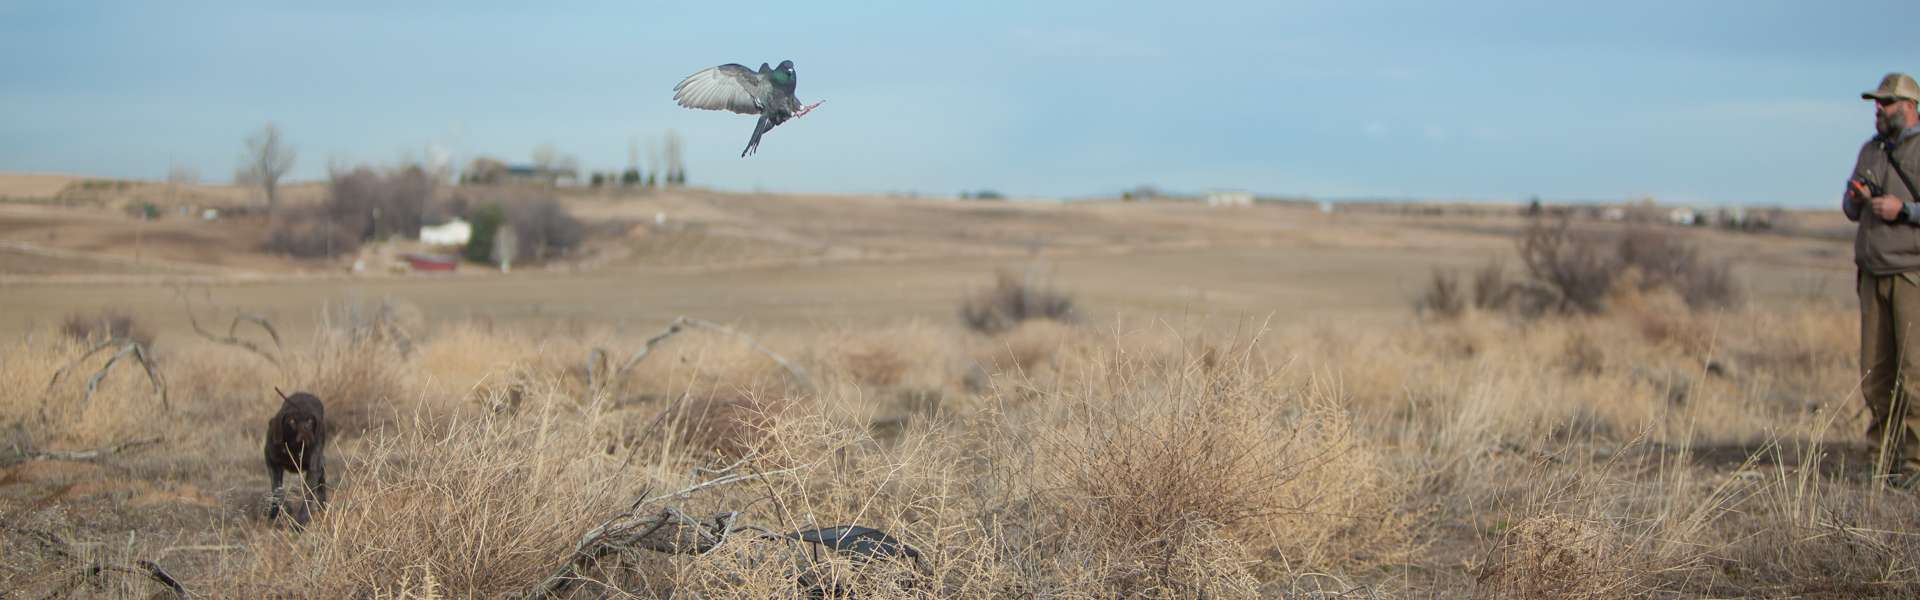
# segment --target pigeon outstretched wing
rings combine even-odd
[[[682,107],[710,110],[726,110],[741,114],[760,114],[764,108],[764,98],[768,97],[771,87],[764,77],[743,65],[727,64],[701,70],[689,76],[675,86],[674,100]]]

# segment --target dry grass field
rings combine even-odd
[[[1802,214],[1784,234],[1681,230],[1674,236],[1732,264],[1741,303],[1693,309],[1672,289],[1615,285],[1598,314],[1536,315],[1473,307],[1446,318],[1413,310],[1436,268],[1464,274],[1499,259],[1513,272],[1523,217],[1332,213],[1282,205],[1227,210],[1172,203],[1029,204],[682,192],[627,196],[568,193],[564,202],[593,232],[579,256],[502,275],[468,265],[448,276],[349,273],[349,261],[303,262],[256,253],[260,224],[243,219],[134,221],[112,207],[0,204],[0,516],[0,589],[9,597],[166,597],[141,561],[163,567],[195,598],[440,598],[1328,598],[1911,597],[1920,593],[1920,501],[1873,481],[1856,378],[1850,251],[1834,215]],[[260,449],[278,389],[319,394],[337,434],[328,454],[333,500],[304,530],[263,520],[267,480]],[[1070,318],[1023,320],[987,333],[964,326],[960,308],[1033,307],[1051,296],[1071,301]],[[877,528],[895,541],[836,551],[789,535],[843,524]],[[148,341],[153,379],[132,355],[87,354],[110,330]],[[1002,271],[1029,293],[984,297]],[[264,316],[281,340],[248,323],[228,329],[238,314]],[[119,314],[131,330],[92,325]],[[145,226],[137,259],[128,235]]]

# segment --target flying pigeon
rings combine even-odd
[[[740,156],[744,157],[756,152],[762,135],[791,118],[803,116],[822,103],[802,106],[794,94],[797,81],[792,60],[785,60],[773,69],[763,62],[757,72],[739,64],[727,64],[701,70],[689,76],[675,86],[674,100],[682,107],[710,110],[727,110],[735,113],[760,115],[751,138]]]

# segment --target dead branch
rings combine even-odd
[[[89,576],[95,576],[104,572],[115,572],[145,576],[166,587],[175,593],[176,597],[183,598],[189,597],[183,585],[153,561],[139,560],[134,563],[140,568],[136,568],[114,565],[107,565],[95,564],[88,571]]]
[[[600,377],[609,359],[607,351],[599,347],[595,347],[588,352],[586,368],[588,377],[587,388],[590,393],[598,390]]]
[[[671,505],[645,517],[639,516],[642,507],[663,500],[685,498],[694,493],[721,486],[807,468],[812,465],[803,465],[766,473],[733,474],[699,483],[676,492],[649,497],[643,495],[632,504],[627,511],[613,516],[587,532],[577,541],[571,559],[560,569],[526,594],[525,598],[551,598],[563,593],[581,581],[575,574],[606,556],[634,550],[645,550],[675,554],[702,554],[719,545],[735,530],[736,511],[717,513],[705,521],[695,520]]]
[[[118,572],[144,575],[169,588],[180,598],[190,597],[182,584],[153,561],[139,560],[135,562],[139,569],[114,565],[107,565],[95,562],[82,569],[80,575],[91,579],[105,572]],[[80,556],[67,541],[50,532],[25,527],[5,526],[5,530],[24,536],[34,541],[41,551],[52,555],[60,560],[76,563],[82,562]]]
[[[262,316],[244,313],[238,314],[231,323],[226,336],[217,336],[203,328],[199,322],[191,304],[191,295],[183,288],[178,291],[187,312],[191,326],[197,334],[210,341],[247,350],[261,357],[277,367],[281,366],[280,360],[274,354],[270,354],[256,344],[237,338],[237,329],[242,322],[254,323],[267,332],[274,343],[277,352],[285,352],[278,331]]]
[[[235,337],[238,326],[243,322],[250,322],[255,324],[266,332],[273,341],[277,352],[284,352],[284,347],[276,328],[263,316],[251,313],[238,313],[230,325],[227,337]]]
[[[50,378],[46,391],[51,391],[61,378],[81,363],[106,348],[118,345],[120,349],[95,373],[88,379],[83,403],[88,402],[98,386],[116,362],[130,354],[142,365],[152,385],[161,398],[163,407],[170,411],[170,401],[164,381],[144,346],[126,338],[113,338],[94,347],[56,371]],[[39,412],[39,418],[43,423],[47,421],[48,398],[43,397]]]
[[[189,594],[181,583],[161,568],[157,563],[147,560],[139,560],[136,564],[147,571],[148,575],[156,581],[169,588],[180,598],[188,598]]]
[[[8,525],[4,529],[33,540],[42,551],[52,554],[59,558],[69,560],[77,560],[69,544],[57,535],[53,533],[37,529]]]
[[[742,340],[755,350],[767,356],[783,368],[805,389],[813,390],[812,379],[805,369],[761,344],[754,338],[725,326],[704,320],[683,316],[677,317],[666,329],[647,340],[642,347],[608,375],[605,384],[610,385],[621,380],[660,343],[680,333],[690,327],[703,329],[736,337]],[[589,393],[597,393],[599,389],[590,385]],[[593,362],[594,354],[590,352],[588,361]],[[592,378],[592,370],[590,365],[590,381]]]
[[[669,499],[682,499],[696,492],[710,488],[733,483],[763,478],[795,471],[810,467],[813,465],[801,465],[764,473],[757,472],[731,475],[704,482],[673,493],[653,497],[636,502],[635,507]]]
[[[681,317],[686,324],[737,337],[748,343],[751,347],[769,357],[786,370],[805,388],[812,390],[812,380],[808,373],[801,367],[777,353],[761,345],[756,339],[722,325],[703,320]]]
[[[666,507],[656,514],[642,518],[629,511],[590,531],[577,543],[572,559],[558,571],[526,594],[526,598],[550,598],[563,594],[581,581],[575,574],[609,555],[636,550],[645,550],[673,554],[702,554],[721,544],[732,531],[737,512],[716,513],[706,521],[697,520],[672,507]]]
[[[675,319],[666,329],[647,340],[644,345],[610,374],[607,381],[610,384],[621,379],[636,365],[649,354],[658,344],[679,333],[684,329],[686,317],[682,316]]]
[[[159,443],[162,439],[157,436],[99,448],[77,451],[48,451],[42,450],[23,452],[25,460],[90,460],[119,453],[126,450]]]
[[[154,365],[145,348],[137,342],[129,341],[117,352],[88,380],[86,393],[81,400],[83,404],[89,402],[98,385],[121,358],[131,355],[143,366],[151,384],[160,396],[164,408],[170,411],[170,403],[165,385]]]
[[[125,338],[111,338],[93,347],[58,370],[52,375],[47,386],[48,391],[52,389],[62,377],[74,367],[100,351],[109,347],[126,342]]]

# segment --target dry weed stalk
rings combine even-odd
[[[276,367],[283,367],[277,355],[285,352],[281,337],[272,323],[262,316],[249,313],[239,313],[235,315],[225,336],[217,336],[203,328],[199,322],[191,304],[191,293],[182,287],[175,291],[182,300],[191,325],[195,332],[207,340],[226,345],[243,349],[263,358]],[[269,353],[255,343],[241,339],[237,336],[238,328],[243,322],[254,324],[265,331],[273,342],[276,353]],[[210,297],[210,293],[203,290],[203,294]]]

